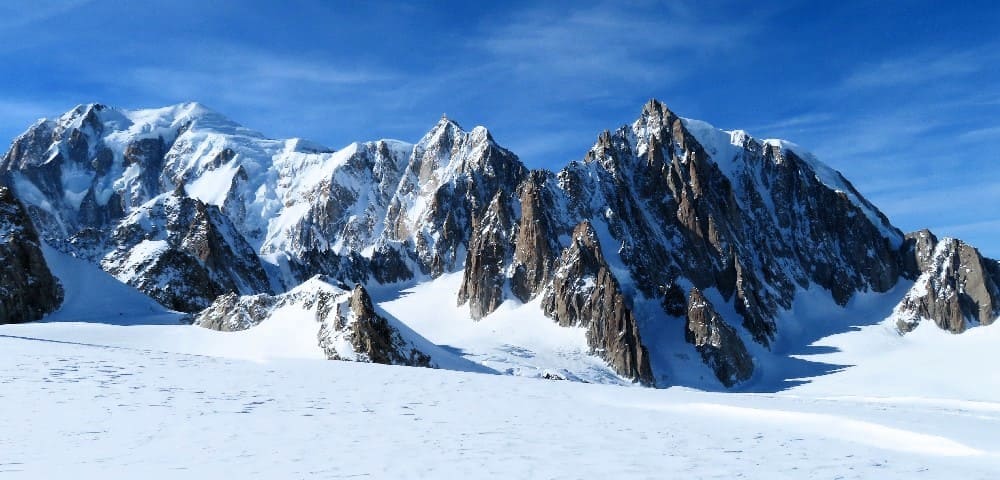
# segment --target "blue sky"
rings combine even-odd
[[[0,137],[9,141],[39,117],[57,115],[80,103],[99,102],[126,108],[152,107],[196,99],[250,127],[275,137],[303,136],[337,148],[353,141],[388,137],[416,141],[444,112],[467,128],[481,123],[532,167],[556,168],[586,152],[600,131],[633,121],[646,99],[657,97],[681,116],[702,119],[725,129],[743,128],[758,138],[783,137],[804,146],[841,171],[904,231],[925,227],[970,241],[991,256],[1000,258],[1000,7],[997,2],[882,1],[878,2],[685,2],[502,2],[491,6],[473,2],[421,2],[403,3],[299,1],[269,2],[171,0],[167,2],[39,0],[0,3]]]

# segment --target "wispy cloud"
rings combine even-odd
[[[856,112],[854,117],[842,117],[837,121],[832,121],[825,124],[820,137],[814,145],[815,151],[828,161],[847,164],[854,162],[863,162],[873,159],[872,155],[879,155],[884,159],[885,153],[909,148],[917,144],[922,135],[942,125],[945,120],[940,118],[928,117],[922,108],[903,107],[892,109],[870,109],[866,112]],[[891,161],[888,165],[883,159],[882,165],[891,168]]]
[[[94,0],[35,0],[30,2],[8,2],[0,3],[0,29],[9,29],[27,26],[67,13],[84,6]]]
[[[960,134],[958,138],[965,141],[978,141],[1000,139],[1000,125],[971,130]],[[998,152],[998,156],[1000,156],[1000,152]]]
[[[967,76],[981,71],[999,59],[994,47],[981,47],[973,50],[959,51],[950,51],[934,49],[903,57],[887,59],[878,63],[863,65],[844,79],[843,86],[849,89],[862,89],[908,85],[925,84]]]
[[[554,8],[550,6],[536,8],[514,14],[509,20],[489,28],[477,45],[495,62],[520,75],[543,76],[552,81],[565,80],[558,88],[572,90],[577,85],[585,85],[589,91],[600,91],[594,84],[611,79],[618,83],[629,84],[655,82],[663,86],[692,71],[694,57],[725,53],[743,45],[747,37],[758,30],[752,22],[729,23],[722,17],[706,18],[704,12],[688,9],[680,1],[650,6],[632,5],[626,8],[616,2],[599,4],[585,9]]]
[[[836,118],[832,113],[808,113],[784,118],[774,122],[757,125],[750,127],[750,132],[755,135],[760,136],[773,136],[771,132],[776,132],[780,133],[784,131],[795,129],[823,128],[828,126]]]
[[[263,52],[234,45],[217,45],[211,48],[190,50],[194,54],[186,54],[168,66],[154,65],[139,65],[128,69],[119,81],[127,85],[145,87],[155,92],[168,92],[174,96],[189,94],[199,95],[208,92],[215,94],[225,94],[229,92],[244,100],[265,102],[304,90],[314,91],[318,88],[340,88],[384,82],[395,77],[392,73],[349,66],[336,65],[325,60],[305,58],[299,55]],[[254,94],[264,94],[255,98]]]

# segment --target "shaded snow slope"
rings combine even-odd
[[[397,318],[405,319],[405,324],[430,341],[465,358],[505,374],[531,377],[556,376],[560,378],[600,383],[632,384],[614,373],[603,360],[592,354],[586,340],[586,329],[581,327],[563,328],[543,313],[537,300],[524,305],[510,299],[490,315],[478,321],[471,321],[467,307],[457,307],[455,299],[462,280],[462,272],[443,275],[436,279],[405,290],[397,294],[390,290],[372,292],[374,299],[382,309]]]
[[[396,318],[371,304],[367,293],[363,287],[357,286],[352,290],[335,284],[327,277],[317,275],[288,292],[275,296],[263,294],[249,296],[225,295],[195,317],[194,325],[218,331],[223,335],[252,336],[283,332],[273,338],[284,337],[303,352],[321,351],[325,359],[419,366],[485,373],[495,373],[489,369],[460,357],[430,342]]]
[[[45,245],[42,250],[50,269],[63,285],[65,296],[64,302],[57,311],[45,317],[43,321],[50,322],[91,322],[118,325],[153,324],[176,325],[184,319],[186,315],[170,311],[149,297],[132,287],[122,283],[96,266],[86,261],[75,258]]]

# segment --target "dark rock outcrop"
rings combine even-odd
[[[470,241],[462,285],[458,294],[458,305],[463,305],[468,301],[472,318],[478,320],[492,312],[504,301],[504,288],[506,281],[504,266],[510,262],[511,255],[512,223],[512,214],[508,199],[501,190],[491,202],[483,217],[475,220]]]
[[[754,370],[753,361],[735,330],[722,319],[699,289],[693,288],[688,299],[687,318],[685,333],[685,340],[694,346],[704,361],[714,372],[719,381],[728,388],[750,378]]]
[[[587,342],[594,352],[607,361],[618,374],[647,385],[654,384],[646,347],[642,344],[637,323],[617,280],[605,260],[596,234],[589,222],[584,221],[574,229],[570,246],[564,250],[555,264],[551,288],[542,299],[542,307],[545,313],[563,326],[578,326],[587,328]]]
[[[918,268],[919,274],[914,285],[896,309],[897,326],[901,332],[911,331],[923,320],[931,320],[938,326],[953,333],[960,333],[973,325],[990,325],[1000,316],[1000,269],[996,261],[982,257],[978,250],[960,240],[948,238],[939,241],[930,231],[922,230],[909,235],[905,244],[907,257],[906,264],[912,268]]]
[[[63,294],[62,287],[49,269],[41,250],[39,238],[24,207],[14,196],[12,191],[8,188],[0,186],[0,324],[9,323],[20,323],[39,319],[46,314],[56,310],[62,304]]]
[[[552,222],[549,218],[554,210],[549,193],[545,187],[546,183],[554,180],[554,176],[549,172],[541,171],[533,171],[520,186],[519,196],[521,216],[518,226],[513,257],[513,273],[511,279],[511,290],[513,295],[523,302],[527,302],[540,293],[551,276],[552,264],[560,250],[557,234],[553,231]]]
[[[197,315],[193,324],[206,328],[223,331],[237,331],[252,328],[264,322],[293,321],[290,317],[306,315],[316,321],[317,345],[329,359],[412,366],[433,367],[432,358],[420,349],[386,318],[378,314],[367,291],[359,284],[352,290],[328,277],[317,275],[288,292],[278,295],[261,294],[242,296],[231,294],[219,296],[211,305]]]
[[[345,305],[349,308],[349,313],[341,312],[341,320],[348,322],[350,331],[349,338],[356,356],[354,360],[385,364],[427,367],[431,365],[431,357],[409,344],[402,336],[399,331],[390,325],[387,319],[379,315],[375,310],[370,297],[364,287],[357,285],[351,294],[350,299]],[[336,352],[327,349],[328,356],[332,359],[338,359]],[[323,333],[321,332],[321,346]]]

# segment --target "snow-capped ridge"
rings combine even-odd
[[[840,307],[866,292],[886,292],[927,272],[908,267],[904,236],[841,175],[801,147],[783,140],[756,139],[744,130],[721,130],[706,122],[680,117],[654,98],[645,104],[636,121],[601,133],[582,159],[556,172],[528,170],[514,153],[499,145],[485,126],[466,130],[445,115],[414,144],[389,139],[351,143],[337,150],[300,138],[270,139],[194,102],[154,109],[120,110],[96,104],[80,105],[56,120],[36,123],[3,158],[3,172],[27,206],[41,234],[57,248],[103,263],[106,270],[175,308],[191,311],[211,305],[223,317],[228,309],[272,315],[277,302],[310,312],[303,328],[327,327],[324,335],[296,333],[333,358],[363,359],[366,339],[375,339],[392,363],[425,364],[411,348],[437,359],[434,345],[413,340],[404,319],[386,315],[366,291],[401,289],[459,274],[464,282],[454,293],[468,315],[484,322],[512,304],[536,318],[569,328],[585,327],[579,347],[614,371],[614,378],[666,386],[714,374],[725,386],[748,388],[768,361],[749,366],[744,350],[762,358],[778,355],[779,319],[803,290],[820,292]],[[1000,267],[956,247],[951,258],[982,270],[984,280]],[[685,308],[696,290],[714,310]],[[963,274],[941,267],[946,282]],[[557,376],[589,379],[585,373],[566,371]],[[574,231],[585,224],[586,242]],[[559,304],[553,292],[574,301]],[[692,340],[679,338],[688,326]]]

